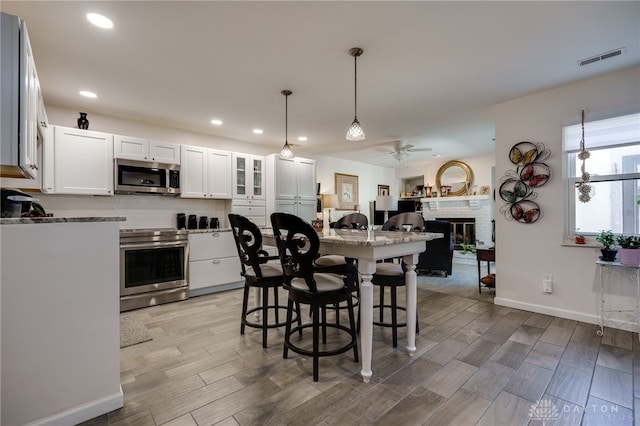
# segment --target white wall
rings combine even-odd
[[[335,193],[335,184],[334,173],[340,173],[358,176],[359,197],[358,200],[362,207],[362,213],[368,216],[371,224],[371,219],[369,209],[369,202],[374,201],[377,195],[377,185],[389,185],[390,189],[390,194],[397,194],[401,191],[399,179],[396,178],[394,169],[388,168],[336,158],[317,155],[313,157],[317,160],[317,180],[321,185],[321,193]],[[343,212],[339,211],[331,215],[335,219],[341,216]]]
[[[549,182],[537,190],[538,196],[536,200],[541,209],[541,217],[535,224],[523,224],[508,220],[498,211],[505,203],[498,199],[496,206],[496,263],[499,269],[495,303],[590,322],[599,320],[599,272],[595,264],[600,252],[595,248],[562,245],[564,229],[564,187],[562,175],[562,127],[565,120],[578,117],[582,108],[588,110],[587,117],[631,108],[640,109],[640,68],[635,68],[537,93],[496,105],[496,181],[516,167],[509,161],[508,154],[512,146],[521,141],[542,142],[552,153],[546,162],[551,168],[552,176]],[[545,273],[553,274],[554,292],[549,295],[542,293],[542,280]],[[622,281],[620,286],[612,291],[630,295],[631,283]],[[626,303],[631,303],[631,298],[626,298]]]
[[[117,195],[110,197],[36,194],[46,211],[57,217],[104,216],[122,216],[128,219],[120,224],[122,228],[159,228],[176,226],[176,213],[194,214],[198,216],[219,217],[222,227],[228,226],[227,217],[231,204],[231,200],[206,200],[166,197],[131,195]],[[90,129],[109,133],[153,139],[169,142],[202,146],[232,151],[262,155],[274,153],[278,148],[216,137],[163,126],[156,126],[138,122],[89,113]],[[296,155],[317,160],[317,181],[321,183],[321,193],[334,193],[334,172],[359,176],[359,200],[364,213],[368,215],[368,202],[375,199],[378,184],[390,185],[391,193],[400,193],[399,181],[395,176],[395,169],[373,166],[362,163],[324,156],[313,155],[297,150]],[[77,127],[78,111],[51,106],[47,106],[47,113],[50,124],[72,127]],[[15,180],[0,179],[0,183],[11,182],[10,186],[20,186]]]
[[[258,155],[265,155],[275,152],[274,147],[265,146],[242,141],[212,136],[169,127],[165,125],[152,125],[140,122],[89,113],[87,118],[90,122],[90,130],[122,135],[153,139],[160,141],[201,146],[244,153],[252,153]],[[77,111],[46,105],[48,119],[51,124],[76,128],[78,115]]]
[[[473,173],[473,181],[472,185],[483,186],[491,186],[491,168],[495,163],[495,157],[492,155],[487,155],[483,156],[462,158],[456,158],[456,160],[464,162],[469,166]],[[424,176],[424,183],[432,186],[434,190],[439,191],[436,187],[436,178],[439,168],[449,160],[425,163],[409,167],[402,167],[397,169],[397,176],[399,179],[417,176]]]

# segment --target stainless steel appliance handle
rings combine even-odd
[[[188,242],[180,242],[172,241],[170,242],[161,242],[145,243],[121,244],[120,247],[122,249],[130,249],[147,248],[170,247],[178,247],[182,246],[186,247]]]

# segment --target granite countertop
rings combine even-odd
[[[422,232],[388,231],[382,231],[338,230],[333,229],[325,230],[318,234],[321,243],[337,243],[345,245],[370,246],[373,247],[403,243],[421,241],[428,241],[444,237],[444,233]],[[274,238],[273,230],[262,228],[263,237]]]
[[[213,229],[209,228],[207,229],[185,229],[190,233],[205,233],[224,232],[231,232],[231,228],[221,228]]]
[[[28,224],[67,223],[105,222],[109,222],[126,221],[126,217],[30,217],[26,218],[0,218],[0,224],[5,225]]]

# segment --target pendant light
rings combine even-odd
[[[346,140],[351,141],[360,141],[366,139],[365,133],[357,118],[357,58],[363,54],[363,49],[358,47],[354,47],[349,50],[349,54],[354,58],[354,119],[347,132],[346,136]]]
[[[285,97],[285,143],[280,153],[280,158],[285,159],[290,159],[294,157],[291,147],[288,143],[288,96],[292,94],[292,91],[288,90],[282,90],[281,92]]]

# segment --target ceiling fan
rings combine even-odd
[[[392,155],[395,159],[399,161],[408,158],[411,152],[420,152],[431,151],[431,148],[415,148],[414,145],[408,144],[403,145],[401,141],[395,141],[392,147],[385,149],[386,154]]]

